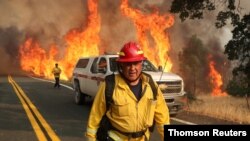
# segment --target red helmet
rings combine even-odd
[[[119,53],[119,57],[117,61],[120,62],[133,62],[145,60],[147,59],[145,58],[143,52],[140,47],[139,45],[134,42],[129,42],[125,44]]]

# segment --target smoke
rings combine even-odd
[[[2,65],[0,68],[0,72],[7,74],[8,72],[8,70],[16,70],[14,69],[10,69],[10,66],[16,66],[18,65],[17,58],[18,50],[18,46],[20,42],[20,37],[21,39],[22,35],[16,28],[17,27],[10,27],[3,29],[4,28],[0,28],[0,52],[1,58],[2,58],[0,62]]]
[[[209,53],[216,57],[214,57],[214,61],[218,64],[223,64],[222,62],[228,61],[226,55],[224,54],[225,46],[232,37],[232,33],[230,32],[234,29],[233,28],[230,24],[232,23],[229,19],[227,22],[228,24],[222,28],[219,29],[215,27],[216,17],[219,11],[224,10],[225,10],[225,3],[223,3],[227,1],[215,1],[216,6],[217,10],[210,12],[204,12],[204,18],[200,20],[192,20],[188,19],[182,23],[178,16],[179,15],[175,15],[175,22],[174,26],[170,29],[171,39],[171,43],[174,50],[173,54],[177,53],[182,50],[182,49],[185,45],[186,44],[188,39],[193,35],[197,35],[198,38],[201,39],[206,48],[208,48]],[[249,13],[250,6],[249,1],[245,0],[238,0],[240,1],[236,1],[236,7],[241,16]],[[165,9],[163,7],[169,7],[171,3],[171,2],[164,1],[164,2],[161,9],[164,13],[165,12],[170,9],[169,8]],[[178,66],[174,66],[174,70],[178,72]],[[220,65],[218,65],[217,69],[221,69]],[[174,56],[178,56],[176,55],[171,55]]]
[[[133,22],[129,18],[122,15],[120,10],[121,0],[119,1],[109,0],[105,0],[103,1],[99,0],[99,8],[101,16],[101,24],[102,22],[101,28],[101,32],[102,46],[106,47],[106,52],[110,53],[114,53],[118,52],[124,43],[130,41],[137,41],[136,32],[136,30]],[[163,0],[137,0],[135,1],[129,0],[129,4],[131,8],[137,9],[147,14],[151,13],[154,9],[154,7],[158,7],[165,1]]]
[[[107,0],[103,1],[99,1],[99,7],[101,18],[101,30],[100,34],[101,38],[101,46],[103,46],[106,50],[106,52],[112,54],[117,53],[122,46],[125,42],[133,40],[134,42],[136,39],[136,33],[135,28],[132,22],[121,14],[120,7],[121,1]]]
[[[75,0],[71,1],[67,0],[44,0],[40,1],[34,0],[1,0],[0,3],[0,55],[5,58],[0,60],[1,66],[0,73],[5,73],[9,70],[18,69],[18,62],[17,58],[19,45],[23,43],[26,37],[30,36],[37,39],[43,48],[49,47],[49,44],[53,43],[57,44],[60,48],[63,48],[63,37],[70,29],[80,27],[86,24],[88,11],[87,0]],[[216,18],[214,13],[206,13],[204,20],[188,20],[182,23],[176,16],[174,26],[167,30],[166,32],[170,33],[171,47],[172,47],[170,56],[173,58],[174,67],[174,71],[178,71],[178,54],[186,44],[188,38],[195,34],[199,38],[203,41],[207,48],[211,47],[211,42],[217,42],[214,46],[218,46],[219,49],[223,54],[224,46],[231,37],[230,27],[226,27],[221,29],[216,29],[214,25],[215,19]],[[124,43],[131,40],[135,41],[137,40],[135,28],[131,20],[121,14],[120,9],[121,0],[98,0],[98,9],[101,16],[101,30],[100,34],[101,40],[101,46],[105,48],[107,53],[116,53]],[[129,0],[129,3],[132,8],[136,8],[146,13],[150,13],[156,8],[160,9],[160,14],[168,13],[169,11],[172,0],[139,0],[135,1]],[[245,12],[250,9],[249,1],[243,0],[240,5],[248,6],[241,11]]]
[[[67,0],[44,0],[40,1],[32,0],[0,0],[0,14],[1,12],[0,21],[0,52],[1,59],[0,63],[2,64],[0,72],[6,74],[11,70],[15,70],[19,69],[17,59],[19,45],[23,42],[26,36],[31,36],[39,41],[42,47],[48,47],[48,44],[54,43],[61,44],[62,40],[61,39],[64,34],[70,29],[79,26],[85,22],[86,12],[86,3],[82,1],[78,0],[71,1]]]
[[[191,36],[195,35],[202,40],[203,44],[207,47],[209,52],[209,48],[217,48],[218,50],[214,51],[210,49],[212,55],[213,54],[219,51],[222,56],[221,60],[226,59],[223,56],[224,46],[231,37],[231,33],[228,26],[218,30],[215,26],[216,16],[216,12],[212,12],[210,13],[205,13],[204,19],[200,20],[187,20],[183,23],[175,14],[175,21],[174,25],[170,28],[166,30],[166,33],[169,33],[170,37],[171,47],[170,53],[170,57],[173,62],[173,67],[172,71],[177,73],[179,69],[178,54],[184,48],[191,37]],[[105,35],[111,34],[119,38],[111,38],[110,48],[117,48],[116,44],[120,45],[124,44],[120,41],[136,40],[135,36],[136,32],[130,20],[120,15],[119,6],[120,2],[117,2],[115,6],[111,6],[107,12],[108,6],[108,5],[112,5],[112,2],[109,3],[103,2],[107,7],[103,7],[102,11],[103,10],[105,14],[100,17],[104,17],[107,16],[107,20],[106,24],[108,31]],[[130,0],[129,3],[132,8],[138,9],[146,14],[151,13],[156,9],[160,11],[158,12],[163,15],[164,14],[169,13],[172,0],[154,0],[156,1],[148,0],[142,0],[134,1]],[[216,42],[211,46],[210,42]],[[114,15],[115,11],[119,11]]]

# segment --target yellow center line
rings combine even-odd
[[[38,124],[35,119],[28,107],[28,106],[23,99],[19,93],[17,89],[14,85],[13,81],[12,81],[10,76],[8,76],[8,78],[9,84],[10,82],[12,86],[22,104],[23,107],[28,117],[35,132],[37,137],[39,140],[40,141],[47,141],[47,140],[39,125]]]
[[[59,137],[56,134],[53,130],[40,113],[30,100],[26,95],[21,88],[11,77],[12,76],[8,76],[8,79],[9,81],[12,85],[22,104],[30,121],[35,132],[39,140],[44,141],[46,141],[47,140],[45,136],[35,119],[32,113],[31,113],[30,109],[32,110],[35,115],[40,122],[41,124],[48,134],[52,141],[60,141]],[[27,106],[26,101],[29,104]]]

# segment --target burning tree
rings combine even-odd
[[[212,96],[226,96],[227,94],[228,93],[224,92],[223,85],[223,81],[221,73],[223,70],[218,68],[222,65],[218,65],[221,59],[222,63],[225,58],[215,53],[219,51],[218,50],[218,49],[214,52],[206,48],[205,47],[202,42],[198,37],[194,35],[188,41],[180,54],[179,52],[180,68],[180,72],[184,79],[186,90],[188,93],[188,98],[192,99],[196,99],[197,94],[200,93],[211,93]]]
[[[241,75],[245,81],[243,82],[242,86],[244,86],[244,93],[241,94],[250,96],[249,86],[250,88],[250,58],[249,60],[250,52],[250,47],[249,49],[250,43],[250,13],[244,14],[241,13],[242,8],[240,7],[241,1],[230,0],[226,1],[221,1],[218,3],[223,3],[224,6],[221,11],[219,6],[216,7],[217,1],[207,0],[173,0],[171,8],[171,13],[178,13],[181,20],[184,21],[189,18],[190,19],[203,19],[203,13],[206,11],[210,11],[219,10],[219,13],[217,15],[217,20],[215,24],[218,29],[226,25],[226,21],[231,18],[231,24],[233,27],[232,34],[232,38],[225,46],[225,51],[224,53],[228,55],[228,59],[232,61],[237,61],[238,63],[234,66],[233,73],[234,77],[238,77]]]
[[[212,96],[225,96],[228,94],[222,91],[222,87],[223,83],[221,74],[216,70],[215,65],[215,60],[214,62],[211,58],[211,55],[209,55],[208,57],[209,61],[208,59],[209,63],[209,73],[210,81],[213,87],[212,94]]]
[[[206,58],[203,56],[207,56],[208,52],[207,50],[200,39],[194,35],[189,40],[183,49],[179,54],[180,66],[180,70],[181,74],[184,79],[186,91],[190,94],[195,96],[197,92],[202,90],[202,92],[209,92],[209,81],[205,79],[206,74],[208,69],[207,64]]]

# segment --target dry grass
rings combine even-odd
[[[250,109],[248,109],[246,99],[244,98],[237,98],[230,96],[220,96],[222,97],[216,96],[206,95],[202,95],[197,97],[198,100],[195,101],[191,103],[189,101],[187,110],[198,113],[204,115],[210,116],[218,118],[237,122],[241,124],[250,124]]]

